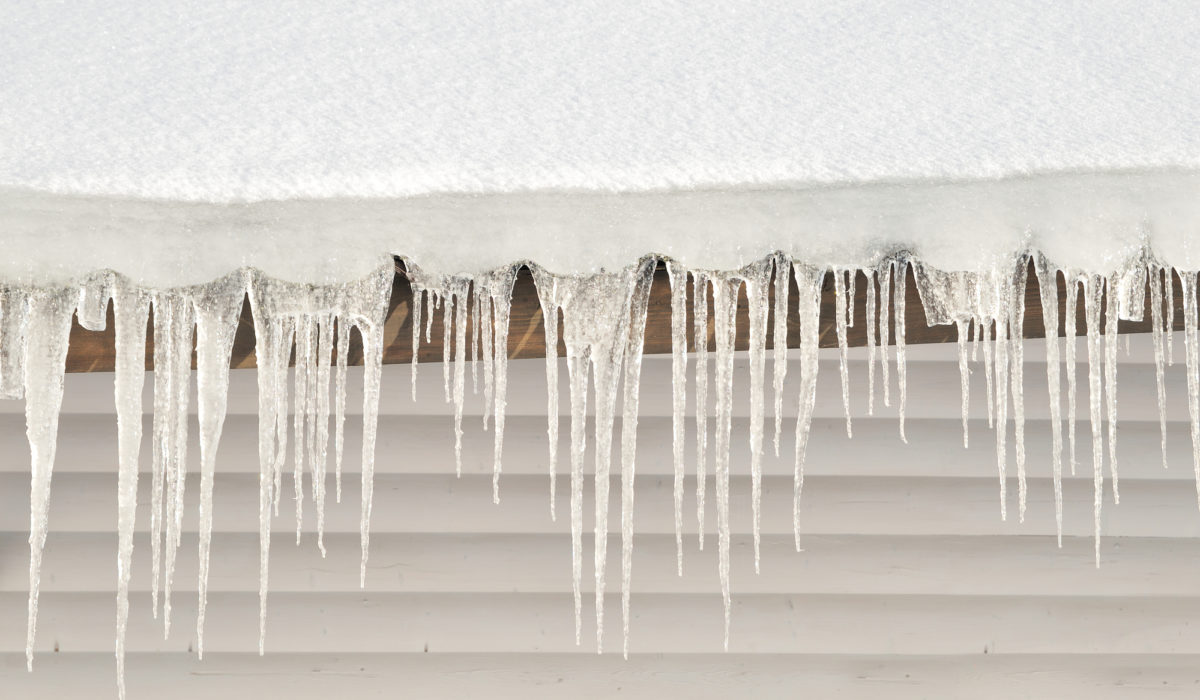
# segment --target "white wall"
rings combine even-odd
[[[513,362],[501,503],[491,504],[491,435],[480,432],[478,401],[467,415],[464,476],[454,478],[452,422],[441,400],[441,367],[421,366],[419,403],[409,401],[408,366],[386,369],[368,588],[358,590],[358,459],[348,458],[344,503],[328,505],[325,560],[316,552],[311,502],[305,502],[305,539],[296,548],[289,481],[273,541],[266,657],[257,657],[257,465],[254,373],[234,372],[230,413],[219,455],[205,660],[194,655],[196,506],[189,502],[169,641],[150,615],[148,514],[139,511],[129,638],[129,697],[679,697],[1126,697],[1131,688],[1193,698],[1200,675],[1200,525],[1192,476],[1182,363],[1168,370],[1170,470],[1161,469],[1150,339],[1136,337],[1132,356],[1122,356],[1120,392],[1121,506],[1104,497],[1102,569],[1092,568],[1090,432],[1079,425],[1079,473],[1065,480],[1065,545],[1056,549],[1042,344],[1027,343],[1029,510],[1024,524],[1016,519],[1016,478],[1009,478],[1009,520],[999,520],[993,434],[987,428],[983,373],[972,376],[971,447],[962,449],[955,348],[910,348],[908,446],[896,438],[895,406],[865,418],[866,353],[855,351],[851,378],[856,417],[852,441],[844,436],[835,354],[825,354],[804,497],[804,552],[796,554],[791,542],[791,423],[786,419],[782,459],[766,450],[762,574],[752,572],[745,384],[739,384],[733,446],[733,618],[730,652],[721,651],[721,607],[714,536],[696,552],[693,466],[688,465],[684,577],[675,576],[672,497],[669,357],[646,358],[639,449],[631,657],[620,659],[619,538],[610,539],[605,651],[596,657],[590,597],[585,596],[583,646],[574,644],[564,415],[555,522],[548,515],[543,361]],[[19,402],[0,410],[0,698],[114,697],[116,439],[110,374],[68,377],[44,571],[35,673],[24,672],[28,507],[28,454]],[[350,418],[346,454],[357,455],[360,419]],[[585,539],[584,589],[591,592],[590,533]],[[619,494],[614,483],[610,522],[618,524]],[[796,385],[790,381],[786,415],[793,416]],[[708,529],[716,527],[710,478]],[[139,499],[148,501],[147,472]]]

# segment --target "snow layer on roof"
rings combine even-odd
[[[282,3],[85,1],[66,3],[2,3],[0,13],[0,235],[13,255],[0,266],[5,282],[69,278],[107,266],[154,285],[208,281],[238,266],[256,266],[286,280],[322,282],[358,279],[387,254],[400,254],[437,273],[477,272],[526,258],[564,274],[627,266],[648,252],[668,254],[694,267],[732,269],[776,249],[818,263],[867,264],[902,246],[947,269],[980,269],[1032,241],[1062,264],[1107,271],[1146,239],[1173,264],[1192,267],[1189,239],[1200,224],[1196,194],[1200,160],[1200,18],[1192,1],[1049,3],[1017,0],[965,3],[583,1]]]
[[[0,10],[0,139],[0,185],[64,192],[210,201],[332,197],[393,197],[435,192],[500,192],[531,189],[619,190],[855,182],[912,178],[986,178],[1046,171],[1200,166],[1200,22],[1195,3],[1116,0],[1082,3],[1026,1],[868,3],[834,0],[499,2],[368,1],[252,3],[218,0],[161,3],[106,0],[63,3],[5,3]]]

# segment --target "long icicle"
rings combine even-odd
[[[769,259],[745,267],[742,274],[745,281],[749,321],[750,387],[750,429],[752,526],[754,547],[755,573],[760,572],[760,524],[764,410],[765,394],[764,390],[766,351],[766,335],[769,307],[771,268]],[[736,311],[736,296],[734,302]]]
[[[730,528],[729,515],[729,462],[733,383],[733,356],[736,337],[736,310],[741,281],[736,275],[714,279],[713,290],[715,337],[717,359],[715,379],[716,403],[715,438],[714,452],[717,507],[719,575],[724,606],[724,648],[728,651],[731,603],[729,573]]]
[[[1167,455],[1166,440],[1167,432],[1164,375],[1163,320],[1163,308],[1162,270],[1157,264],[1152,263],[1148,265],[1148,281],[1151,294],[1151,315],[1152,327],[1151,331],[1155,361],[1156,394],[1160,428],[1162,461],[1164,470],[1167,468]]]
[[[849,389],[847,331],[847,320],[853,308],[847,302],[848,293],[844,278],[848,271],[832,268],[830,272],[834,281],[835,309],[835,325],[839,354],[839,368],[847,437],[852,437],[852,428]]]
[[[800,532],[800,507],[804,482],[804,466],[807,444],[815,402],[815,390],[819,365],[820,309],[821,285],[824,271],[794,263],[793,267],[799,291],[797,297],[801,339],[801,358],[800,362],[801,382],[796,423],[796,432],[793,491],[793,531],[796,550],[801,551]]]
[[[907,258],[901,258],[896,264],[894,309],[895,313],[895,336],[897,375],[899,394],[899,431],[902,442],[908,443],[905,431],[905,415],[907,399],[907,372],[905,347],[906,337],[906,326],[905,322],[906,306],[906,287],[908,264]]]
[[[654,260],[644,262],[639,274],[631,302],[631,323],[625,355],[625,373],[623,390],[621,491],[622,495],[621,531],[622,551],[622,589],[623,657],[628,660],[630,631],[630,606],[633,542],[634,533],[633,529],[636,443],[639,402],[639,388],[649,293],[654,277]]]
[[[784,381],[787,373],[788,331],[788,299],[790,290],[791,270],[791,261],[782,254],[776,254],[772,259],[774,270],[773,362],[774,414],[775,419],[774,450],[776,458],[780,455],[780,439],[782,431]]]
[[[212,526],[212,501],[216,454],[225,417],[230,361],[234,337],[247,286],[244,275],[236,273],[202,288],[195,298],[198,414],[201,468],[199,515],[199,559],[197,633],[197,658],[203,658],[204,626],[207,597],[208,572]]]
[[[36,289],[29,296],[29,321],[25,341],[24,388],[27,434],[31,457],[30,528],[30,560],[26,652],[27,667],[31,672],[37,619],[42,557],[47,533],[51,479],[54,464],[60,408],[63,394],[66,357],[72,315],[76,307],[77,293],[71,288]]]
[[[673,497],[677,563],[677,576],[683,576],[683,510],[685,459],[687,338],[686,334],[687,314],[686,310],[687,292],[687,271],[672,260],[666,262],[671,289],[672,377],[672,441],[674,474]]]
[[[116,285],[112,301],[115,331],[115,363],[114,400],[117,413],[118,435],[118,546],[117,569],[118,573],[116,641],[118,696],[123,700],[125,696],[125,645],[129,606],[128,597],[137,506],[137,490],[142,429],[142,397],[145,375],[145,353],[149,298],[148,294],[121,279]]]
[[[1057,281],[1058,271],[1048,263],[1045,257],[1039,254],[1034,259],[1039,288],[1045,340],[1052,445],[1051,460],[1055,505],[1057,547],[1062,548],[1062,454],[1061,389],[1059,344],[1059,322]]]
[[[175,306],[173,314],[174,322],[169,340],[169,367],[156,369],[156,373],[164,371],[172,375],[167,384],[171,393],[168,400],[169,434],[168,448],[170,455],[167,467],[167,496],[169,515],[166,521],[166,555],[165,559],[163,612],[164,640],[169,635],[171,619],[171,597],[176,557],[181,541],[185,489],[187,473],[187,437],[189,425],[190,380],[193,351],[195,318],[194,306],[190,296],[175,293],[172,300]]]
[[[1110,277],[1106,282],[1105,304],[1104,389],[1107,411],[1107,424],[1110,474],[1112,482],[1112,495],[1114,504],[1119,504],[1119,483],[1116,445],[1117,423],[1117,372],[1118,350],[1118,294]]]
[[[1077,455],[1076,449],[1077,393],[1076,366],[1078,297],[1079,291],[1077,277],[1064,269],[1063,273],[1065,285],[1064,329],[1065,343],[1065,365],[1067,381],[1068,416],[1067,420],[1070,472],[1073,477],[1076,473]]]
[[[547,429],[549,456],[548,466],[549,480],[549,502],[551,519],[556,521],[556,485],[559,418],[558,414],[559,388],[558,374],[559,364],[558,354],[559,336],[556,280],[551,275],[543,275],[538,271],[535,278],[544,327],[547,394]]]
[[[1009,308],[1010,317],[1011,371],[1014,435],[1014,446],[1018,485],[1018,522],[1024,522],[1027,495],[1025,442],[1024,433],[1025,426],[1023,372],[1024,366],[1024,338],[1023,331],[1025,308],[1025,292],[1027,283],[1029,263],[1028,256],[1023,254],[1018,259],[1018,264],[1014,275]]]
[[[494,455],[493,478],[493,503],[499,503],[499,480],[502,469],[502,457],[504,434],[507,390],[508,340],[512,292],[517,271],[515,266],[493,273],[489,286],[494,315],[493,349],[494,357]]]
[[[1098,569],[1100,558],[1100,535],[1103,488],[1103,443],[1101,415],[1102,388],[1101,381],[1101,368],[1102,358],[1100,326],[1102,295],[1102,278],[1094,273],[1086,278],[1084,284],[1084,299],[1087,330],[1089,397],[1092,440],[1094,490],[1094,500],[1093,504],[1095,563]]]
[[[694,347],[696,354],[695,382],[696,388],[695,410],[697,450],[696,455],[696,498],[698,529],[698,548],[703,551],[705,535],[705,511],[707,463],[707,434],[708,334],[708,296],[709,278],[706,273],[694,271],[692,275],[693,285],[693,319]]]
[[[1197,278],[1195,273],[1177,271],[1181,284],[1184,325],[1184,336],[1190,432],[1193,449],[1193,467],[1197,493],[1197,504],[1200,508],[1200,339],[1197,332]]]
[[[866,278],[865,321],[866,340],[868,351],[868,400],[867,409],[868,415],[874,415],[875,391],[875,370],[878,321],[876,310],[877,285],[876,270],[869,268],[863,268],[862,271]]]

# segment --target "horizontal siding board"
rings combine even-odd
[[[737,653],[915,655],[978,654],[1200,654],[1200,597],[1115,597],[965,596],[739,594],[734,596],[730,651]],[[420,652],[427,649],[441,653],[595,653],[591,599],[585,602],[584,644],[575,646],[571,594],[355,593],[279,593],[268,600],[267,648],[273,652]],[[631,652],[684,654],[722,651],[721,597],[717,594],[641,594],[633,600]],[[111,593],[49,593],[42,596],[37,651],[49,654],[55,646],[67,652],[111,651],[114,619]],[[214,652],[254,653],[257,649],[258,593],[210,593],[204,648]],[[160,623],[149,616],[149,594],[132,594],[128,644],[130,651],[186,651],[194,646],[195,597],[185,595],[174,598],[173,635],[164,641]],[[24,594],[0,593],[0,652],[24,650]],[[620,652],[620,597],[607,595],[606,649]]]
[[[889,700],[1054,698],[1058,700],[1125,700],[1130,697],[1193,698],[1200,683],[1200,657],[1189,655],[1017,655],[889,656],[717,654],[675,655],[632,655],[627,662],[615,656],[480,654],[285,654],[271,651],[268,655],[207,653],[202,661],[189,653],[138,653],[128,656],[129,698],[172,698],[176,700],[209,700],[214,697],[314,700],[343,697],[491,698],[529,700],[598,700],[616,696],[638,700],[684,697],[700,700],[726,700],[732,697],[791,699],[800,696],[854,700],[885,698]],[[39,655],[34,674],[26,673],[23,654],[0,654],[0,686],[27,700],[59,700],[64,697],[93,697],[114,685],[111,653]]]
[[[734,593],[984,595],[1091,596],[1200,596],[1200,541],[1181,538],[1107,538],[1102,568],[1094,569],[1091,538],[1067,538],[1060,550],[1052,537],[936,535],[932,536],[814,535],[805,537],[803,552],[796,553],[790,535],[773,535],[763,538],[761,574],[752,572],[752,538],[738,534],[731,546],[731,585]],[[477,534],[376,534],[372,537],[367,592],[570,593],[569,538],[559,534],[525,535]],[[311,540],[297,548],[292,533],[277,533],[271,542],[270,587],[271,592],[359,592],[359,542],[356,533],[326,535],[327,556],[323,559]],[[54,533],[49,536],[42,574],[42,592],[111,592],[115,584],[116,535],[110,533]],[[638,534],[634,540],[633,593],[714,593],[718,590],[716,546],[697,552],[694,540],[687,543],[683,576],[677,576],[674,536]],[[258,535],[218,533],[214,538],[208,590],[225,592],[258,591]],[[11,533],[0,536],[0,561],[11,562],[0,569],[0,592],[24,592],[28,586],[26,537]],[[181,593],[196,591],[196,535],[186,534],[176,568],[174,589]],[[131,589],[144,592],[150,589],[148,537],[136,537]],[[610,536],[607,562],[611,585],[619,585],[620,539]],[[591,536],[585,535],[584,591],[593,590]]]

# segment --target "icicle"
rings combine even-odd
[[[480,290],[482,299],[480,320],[482,325],[481,332],[482,351],[484,363],[484,386],[482,419],[484,430],[487,430],[492,408],[492,404],[494,392],[494,368],[493,329],[494,324],[492,299],[487,290]],[[481,282],[477,279],[476,284]]]
[[[993,320],[989,319],[980,323],[984,337],[984,360],[988,414],[988,422],[989,428],[995,428],[995,422],[996,402],[994,396],[994,359],[996,343],[993,339],[987,337],[987,333],[998,337],[998,332],[995,328]]]
[[[1012,352],[1011,378],[1014,425],[1014,442],[1018,482],[1019,504],[1018,510],[1019,522],[1024,522],[1027,496],[1026,469],[1024,434],[1025,419],[1024,414],[1023,367],[1024,363],[1023,348],[1023,329],[1025,305],[1025,296],[1029,264],[1027,255],[1019,255],[1010,298],[1010,340]]]
[[[412,400],[416,402],[419,358],[419,351],[421,332],[421,318],[426,294],[424,290],[414,287],[412,291],[412,298],[411,302],[412,310],[411,316],[412,332],[411,383]],[[339,356],[344,355],[343,345],[339,345]]]
[[[390,262],[365,280],[359,286],[348,293],[348,306],[355,310],[355,321],[362,339],[363,353],[363,429],[361,467],[362,500],[360,526],[361,553],[360,574],[360,587],[365,587],[366,568],[369,548],[369,527],[373,496],[374,456],[378,422],[383,353],[383,331],[387,315],[393,272]]]
[[[1008,351],[1009,323],[1008,306],[1011,302],[1011,292],[1004,279],[998,277],[996,281],[995,308],[995,356],[994,360],[996,415],[995,432],[997,464],[1000,481],[1001,520],[1006,520],[1007,512],[1007,463],[1006,451],[1009,368]]]
[[[286,418],[280,415],[280,391],[287,391],[280,374],[286,374],[287,364],[278,362],[281,354],[278,347],[283,341],[283,324],[277,319],[271,318],[260,295],[262,282],[258,275],[252,275],[250,286],[251,309],[255,327],[255,347],[259,396],[258,446],[259,456],[259,598],[259,654],[263,655],[265,647],[266,603],[268,590],[269,550],[276,452],[279,447],[277,439],[277,425]],[[345,345],[339,342],[338,349],[339,366],[344,364]],[[286,413],[286,398],[284,396],[282,413]],[[338,395],[344,400],[342,384]]]
[[[441,293],[443,301],[443,307],[442,325],[443,329],[442,358],[442,367],[445,403],[452,403],[451,382],[451,337],[453,326],[454,309],[456,304],[456,299],[450,282]]]
[[[1174,268],[1164,268],[1164,296],[1163,300],[1164,306],[1163,312],[1164,326],[1166,333],[1165,343],[1166,347],[1166,358],[1168,366],[1173,366],[1174,360],[1174,344],[1173,339],[1175,320],[1174,274],[1179,274],[1182,280],[1182,273],[1178,273]]]
[[[576,349],[568,343],[567,351],[571,406],[571,497],[572,575],[575,618],[575,643],[579,646],[581,639],[582,526],[583,466],[586,449],[586,412],[589,372],[588,357],[584,349]]]
[[[707,463],[707,428],[708,330],[708,296],[709,278],[705,272],[693,272],[693,320],[694,346],[696,354],[696,368],[695,373],[696,395],[695,406],[697,438],[696,469],[696,495],[698,526],[698,548],[703,551],[705,532],[705,511]]]
[[[477,284],[473,284],[472,292],[473,304],[473,312],[471,318],[471,324],[473,337],[471,342],[472,358],[471,368],[472,372],[473,393],[478,394],[480,390],[480,380],[479,364],[481,359],[482,349],[481,329],[482,307],[481,295]]]
[[[1041,254],[1034,257],[1036,274],[1038,280],[1045,339],[1052,447],[1051,461],[1053,480],[1057,544],[1062,547],[1062,449],[1060,355],[1059,356],[1057,272]]]
[[[637,280],[652,274],[652,260],[645,260],[636,268],[630,268],[618,273],[601,273],[585,277],[561,277],[556,288],[556,302],[563,312],[563,339],[566,347],[571,386],[572,416],[571,428],[572,456],[571,520],[573,589],[575,597],[577,644],[581,628],[580,611],[580,583],[582,571],[582,488],[586,422],[588,374],[590,368],[596,395],[594,428],[595,444],[595,509],[594,552],[597,652],[602,648],[611,448],[616,392],[629,341],[630,317],[633,290]]]
[[[24,390],[27,433],[31,456],[30,545],[29,591],[26,650],[27,668],[32,671],[33,645],[35,638],[42,557],[47,533],[51,479],[55,456],[59,414],[63,394],[65,365],[72,315],[75,309],[77,297],[75,290],[68,288],[55,289],[36,289],[28,296],[28,319],[25,336]]]
[[[145,374],[145,353],[147,322],[150,300],[146,293],[121,280],[117,285],[113,299],[115,327],[115,366],[114,399],[117,414],[118,434],[118,545],[117,568],[118,576],[116,638],[118,697],[125,698],[124,665],[126,631],[129,609],[128,596],[137,505],[137,488],[142,429],[142,396]]]
[[[750,431],[751,477],[752,482],[751,495],[755,567],[756,574],[760,569],[760,514],[764,409],[764,386],[766,351],[766,334],[769,306],[769,297],[772,262],[768,259],[746,267],[742,273],[746,286],[749,322],[750,388]],[[736,295],[733,302],[736,310]]]
[[[1200,339],[1197,332],[1197,279],[1195,273],[1176,271],[1180,279],[1184,321],[1184,337],[1190,431],[1193,448],[1193,465],[1197,494],[1197,504],[1200,508]]]
[[[908,265],[907,259],[900,259],[896,264],[895,293],[894,307],[895,311],[895,336],[897,375],[899,392],[899,429],[901,440],[907,444],[905,430],[905,412],[907,391],[906,384],[905,325],[905,309],[906,281]]]
[[[508,353],[508,333],[510,318],[512,292],[518,268],[510,267],[494,272],[488,282],[489,291],[494,315],[493,319],[494,327],[492,342],[494,381],[493,395],[494,405],[494,454],[493,477],[493,503],[499,503],[499,480],[502,468],[502,456],[505,421]]]
[[[150,517],[151,539],[151,571],[152,615],[157,618],[159,585],[162,572],[161,554],[164,523],[164,492],[168,463],[173,455],[170,445],[169,415],[173,415],[171,403],[172,393],[167,383],[172,376],[170,355],[174,305],[161,296],[152,296],[154,311],[154,365],[155,369],[152,436],[152,484]]]
[[[1106,279],[1105,307],[1104,390],[1107,407],[1109,462],[1112,484],[1113,504],[1119,504],[1119,485],[1116,446],[1117,416],[1117,354],[1118,308],[1119,304],[1115,287],[1110,281]]]
[[[309,460],[312,466],[315,505],[317,513],[317,542],[323,558],[327,554],[323,542],[325,512],[324,508],[326,493],[326,473],[330,400],[329,393],[330,370],[332,362],[333,344],[332,336],[334,319],[333,314],[325,313],[318,317],[317,329],[318,335],[316,365],[316,414],[315,449]]]
[[[622,442],[622,511],[621,528],[622,550],[622,591],[623,657],[628,660],[629,648],[631,577],[632,569],[636,438],[638,414],[640,373],[641,369],[649,292],[654,278],[655,261],[649,260],[643,263],[631,301],[631,323],[625,355],[625,368],[621,438]]]
[[[1064,270],[1063,274],[1066,288],[1064,314],[1065,358],[1067,381],[1068,415],[1067,424],[1070,455],[1070,470],[1073,477],[1076,472],[1076,419],[1077,415],[1076,406],[1077,389],[1076,380],[1077,317],[1078,281],[1074,275]]]
[[[677,575],[682,576],[683,562],[683,519],[682,514],[684,490],[685,452],[686,375],[687,355],[686,317],[687,271],[673,261],[666,262],[671,289],[672,374],[673,386],[672,420],[674,481],[673,489],[674,517],[677,557]],[[780,380],[781,376],[776,368],[776,381]],[[776,363],[780,354],[776,351]],[[778,390],[775,397],[780,398]]]
[[[225,419],[230,359],[234,336],[247,286],[243,273],[235,273],[198,289],[195,296],[198,413],[201,469],[199,516],[199,563],[197,631],[197,654],[203,659],[203,640],[212,521],[212,500],[216,453]],[[301,451],[297,440],[297,454]]]
[[[311,329],[312,319],[308,314],[301,314],[296,318],[294,378],[294,403],[293,416],[294,430],[293,471],[296,535],[296,545],[301,543],[303,507],[303,478],[307,454],[305,448],[307,441],[306,433],[309,396],[309,377],[312,367]]]
[[[787,370],[788,328],[788,297],[790,289],[791,265],[790,260],[781,254],[773,255],[774,273],[774,308],[773,353],[774,414],[775,420],[774,451],[777,458],[780,453],[780,438],[782,431],[783,388]]]
[[[549,471],[550,512],[552,520],[556,520],[556,479],[559,418],[558,413],[559,386],[558,377],[558,314],[556,281],[552,276],[544,274],[540,269],[534,268],[535,280],[544,327],[547,389],[547,429],[549,452]]]
[[[969,320],[956,319],[956,323],[958,342],[958,363],[960,375],[961,391],[961,405],[963,436],[963,443],[964,449],[968,447],[969,388],[969,375],[967,345],[967,334],[969,330]]]
[[[713,280],[713,294],[716,352],[717,356],[715,382],[716,399],[715,440],[715,474],[717,505],[719,570],[724,608],[724,648],[728,650],[730,614],[729,556],[730,536],[729,513],[729,445],[731,428],[733,381],[733,357],[736,334],[736,319],[737,301],[741,280],[731,275],[726,278],[719,277]]]
[[[793,529],[796,549],[800,552],[800,505],[804,481],[804,464],[809,433],[815,402],[815,391],[819,366],[820,308],[822,270],[794,264],[793,268],[799,291],[797,299],[801,339],[800,349],[801,353],[800,363],[801,381],[796,427],[793,506]]]
[[[847,437],[852,437],[851,410],[849,400],[849,393],[847,333],[847,319],[849,315],[847,300],[847,292],[844,280],[845,271],[834,268],[831,272],[834,280],[835,300],[835,324],[839,353],[839,367],[841,382],[842,398],[845,416]]]
[[[335,461],[336,501],[341,504],[342,492],[342,470],[344,447],[344,429],[350,326],[345,316],[338,316],[337,321],[336,361],[337,365],[335,384]],[[416,363],[416,345],[414,344],[413,362]],[[414,318],[414,328],[419,329],[418,319]],[[414,340],[420,334],[414,331]]]
[[[1167,459],[1166,436],[1167,432],[1164,377],[1163,320],[1163,309],[1162,268],[1151,262],[1148,267],[1151,302],[1152,325],[1151,332],[1154,350],[1158,413],[1159,417],[1163,468],[1167,469]]]
[[[1094,521],[1095,555],[1096,566],[1099,567],[1101,513],[1103,489],[1103,443],[1101,417],[1101,361],[1100,311],[1102,292],[1102,277],[1092,274],[1084,280],[1084,297],[1087,332],[1090,416],[1091,421],[1094,485]]]
[[[865,322],[866,328],[866,339],[868,351],[868,415],[873,415],[874,411],[875,391],[875,370],[878,321],[876,310],[876,270],[864,267],[863,272],[866,278]]]
[[[278,326],[278,340],[274,347],[277,354],[274,366],[278,368],[276,375],[276,384],[273,394],[278,402],[274,411],[276,418],[276,437],[278,446],[272,470],[273,488],[273,504],[275,517],[279,516],[279,506],[282,490],[282,477],[286,461],[288,400],[288,367],[291,359],[297,324],[296,315],[288,315],[277,320]]]
[[[888,365],[889,359],[890,329],[891,323],[889,306],[892,293],[892,264],[890,261],[882,264],[879,269],[880,281],[880,307],[878,323],[880,334],[880,358],[881,380],[883,387],[883,406],[890,406],[890,382]]]
[[[446,306],[448,310],[452,304],[458,309],[454,319],[454,365],[453,392],[452,396],[454,408],[455,456],[456,476],[462,477],[462,419],[464,400],[465,371],[467,335],[467,322],[468,297],[471,281],[469,277],[456,277],[451,282],[449,296],[451,303]]]
[[[160,370],[156,364],[156,392],[159,372],[166,372],[165,382],[170,394],[167,400],[167,447],[166,496],[168,512],[165,537],[166,543],[163,614],[164,638],[169,635],[171,616],[171,597],[176,555],[181,541],[187,466],[188,407],[190,400],[190,379],[195,320],[193,303],[189,297],[176,293],[171,296],[169,303],[173,303],[171,335],[168,339],[168,366]]]

